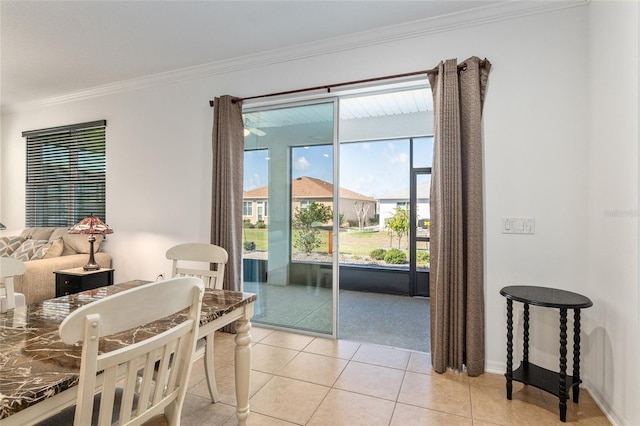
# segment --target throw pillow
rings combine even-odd
[[[48,240],[38,240],[28,239],[22,243],[10,256],[22,261],[25,262],[30,260],[36,250],[48,243]]]
[[[53,242],[50,241],[45,244],[33,252],[31,258],[28,260],[36,260],[43,259],[51,247],[53,243]]]
[[[61,237],[51,241],[52,245],[51,247],[47,252],[44,257],[45,259],[54,257],[58,257],[62,255],[64,248],[64,243],[62,237]]]
[[[35,260],[60,256],[63,250],[63,243],[61,238],[53,241],[48,241],[43,245],[36,249],[34,248],[34,252],[29,260]]]
[[[27,239],[22,236],[14,236],[12,237],[4,237],[0,238],[0,257],[9,257],[16,249],[20,247],[22,243]]]

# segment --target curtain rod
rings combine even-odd
[[[285,95],[317,90],[326,89],[329,94],[332,88],[357,84],[361,84],[366,83],[384,80],[427,74],[436,70],[437,70],[437,67],[433,69],[386,76],[366,79],[346,82],[326,85],[311,87],[306,88],[260,95],[237,99],[232,101],[233,103],[240,101],[262,98]],[[214,101],[210,99],[209,103],[210,107],[214,107]]]

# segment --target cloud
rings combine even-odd
[[[309,161],[303,156],[295,160],[294,167],[295,170],[305,171],[310,169],[311,165]]]
[[[262,181],[261,177],[258,173],[254,173],[247,181],[247,186],[249,187],[244,189],[246,190],[250,190],[264,186],[262,183]]]
[[[391,164],[407,164],[409,160],[409,157],[407,153],[400,153],[396,156],[391,158],[390,160]]]

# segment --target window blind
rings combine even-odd
[[[106,147],[105,135],[106,120],[23,132],[22,136],[26,138],[26,227],[42,226],[59,227],[72,226],[83,218],[92,214],[106,221]]]

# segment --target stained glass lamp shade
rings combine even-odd
[[[94,249],[95,235],[104,235],[113,233],[113,229],[103,222],[96,216],[91,215],[83,219],[67,231],[71,234],[84,234],[89,235],[88,240],[90,244],[90,255],[88,263],[82,268],[86,271],[93,270],[99,270],[100,266],[96,262],[94,258]]]

